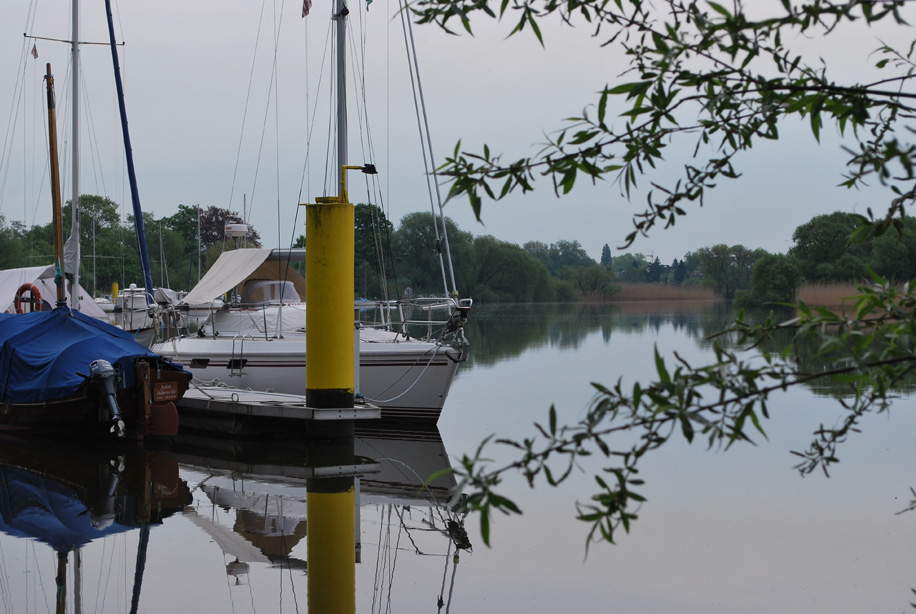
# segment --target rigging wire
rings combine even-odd
[[[442,213],[441,196],[439,198],[440,216],[436,215],[433,194],[433,185],[435,185],[435,192],[438,198],[438,183],[436,179],[433,155],[426,117],[425,104],[420,81],[419,69],[410,20],[405,18],[406,8],[403,4],[403,0],[398,0],[406,53],[408,58],[409,73],[413,95],[424,165],[437,244],[440,240],[440,234],[439,221],[441,220],[442,228],[452,285],[451,292],[456,292],[454,277],[447,234]],[[449,296],[449,286],[446,277],[446,272],[441,251],[437,250],[441,268],[445,293]],[[408,29],[410,33],[408,38]],[[426,137],[424,142],[424,133]]]
[[[14,128],[25,93],[26,70],[28,63],[28,38],[24,36],[16,73],[17,77],[13,89],[10,110],[3,147],[0,151],[0,165],[4,170],[3,176],[0,180],[0,209],[1,211],[9,170],[9,162],[11,158],[15,132]],[[33,25],[35,17],[33,10],[34,4],[30,4],[29,11],[26,21],[26,31],[30,30],[30,21]],[[19,68],[22,67],[22,77],[20,81]],[[22,135],[25,143],[25,134]]]
[[[315,133],[315,126],[317,115],[318,103],[312,109],[311,118],[306,129],[306,147],[301,176],[298,202],[302,204],[304,190],[307,197],[310,190],[311,180],[310,166],[311,160],[311,147],[312,139]],[[324,52],[321,61],[315,98],[320,99],[322,79],[329,53],[329,43],[331,39],[333,22],[329,21],[325,39]],[[305,20],[305,40],[306,92],[306,118],[308,115],[310,106],[309,69],[308,20]],[[300,207],[297,206],[291,230],[290,246],[294,245],[296,234]]]
[[[280,100],[279,85],[280,87],[279,79],[277,79],[274,110],[275,158],[276,205],[277,211],[277,246],[282,245],[281,226],[280,156],[279,151],[279,110]],[[285,1],[281,3],[281,16],[279,22],[274,30],[274,50],[273,71],[277,72],[277,51],[279,44],[279,35],[282,22],[282,9],[285,4]],[[278,261],[278,267],[281,278],[283,277],[282,266],[282,261]],[[282,319],[282,295],[281,293],[280,316]],[[274,9],[276,12],[276,2],[274,2]]]
[[[359,132],[359,143],[363,161],[371,161],[375,159],[369,121],[366,82],[366,40],[368,27],[363,20],[363,4],[359,3],[359,13],[361,29],[361,35],[358,46],[354,39],[353,28],[349,29],[351,54],[354,59],[352,75],[355,90],[360,95],[357,99],[357,116]],[[373,248],[376,252],[376,259],[379,264],[376,268],[376,283],[381,288],[384,267],[377,248],[378,242],[378,236],[373,196],[374,190],[377,185],[377,175],[363,174],[370,216],[372,220]]]
[[[273,59],[267,98],[265,105],[265,111],[261,129],[261,137],[259,142],[258,153],[254,171],[254,176],[251,194],[251,207],[249,211],[254,210],[255,197],[260,166],[263,152],[268,120],[270,115],[271,101],[272,93],[274,97],[274,104],[278,106],[278,103],[274,86],[277,75],[277,36],[282,20],[282,15],[279,22],[276,26],[277,33],[275,35]]]
[[[16,70],[17,80],[13,90],[12,100],[3,147],[0,151],[0,168],[3,168],[3,175],[0,179],[0,211],[2,211],[9,173],[10,165],[15,139],[15,128],[21,107],[23,114],[23,124],[27,123],[25,117],[25,107],[26,92],[34,89],[26,90],[27,72],[29,51],[28,46],[29,37],[24,36],[18,66],[22,67],[22,78],[20,82],[18,69]],[[36,2],[31,2],[28,9],[25,27],[26,32],[33,30],[37,12]],[[24,164],[23,171],[23,223],[27,223],[28,193],[28,182],[26,178],[26,169]],[[40,199],[45,178],[48,171],[48,161],[45,155],[45,169],[41,184],[35,193],[36,199]],[[23,129],[23,151],[25,152],[27,144],[25,124]],[[47,151],[47,130],[41,129],[46,145],[43,151]],[[35,63],[36,71],[40,70],[39,65]],[[41,116],[47,118],[43,115],[47,109],[43,109]],[[23,162],[28,157],[23,154]],[[43,98],[40,94],[38,100]]]
[[[89,140],[90,160],[92,164],[93,176],[96,185],[95,190],[98,195],[99,192],[98,187],[101,176],[102,194],[108,194],[104,179],[104,175],[101,170],[101,157],[99,149],[98,140],[95,129],[95,124],[90,102],[89,91],[87,83],[86,72],[82,67],[82,55],[80,55],[80,60],[81,73],[85,77],[80,82],[83,105],[82,109],[85,109],[85,116],[87,120],[87,131],[89,134]]]
[[[443,569],[443,574],[442,583],[440,588],[439,599],[439,608],[441,611],[441,606],[444,602],[443,595],[445,591],[445,587],[448,573],[448,559],[451,554],[452,541],[450,539],[447,551],[445,565]]]
[[[266,0],[263,0],[258,25],[249,78],[249,82],[243,112],[242,124],[240,130],[237,153],[230,190],[228,209],[231,210],[232,202],[239,164],[243,139],[251,95],[258,50]]]
[[[390,241],[390,229],[387,225],[382,227],[379,211],[383,213],[387,211],[381,188],[379,175],[364,175],[371,222],[373,246],[377,264],[375,274],[375,280],[383,300],[387,301],[389,297],[389,278],[387,270],[389,263],[393,274],[395,269]],[[351,37],[350,44],[354,60],[354,89],[361,95],[357,100],[358,110],[357,115],[360,134],[360,145],[364,160],[373,161],[377,159],[368,112],[369,108],[366,84],[366,55],[368,26],[364,18],[363,5],[359,3],[359,15],[362,35],[358,47]],[[390,263],[386,262],[384,244],[387,243]],[[395,294],[398,294],[396,275],[394,275]],[[373,194],[377,197],[378,206],[372,202]],[[386,82],[388,86],[386,89],[390,89],[390,83]],[[386,63],[386,75],[389,68]]]

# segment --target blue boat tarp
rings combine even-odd
[[[134,386],[133,362],[136,358],[157,356],[146,347],[134,341],[131,334],[101,321],[60,306],[52,311],[23,314],[0,314],[0,403],[25,403],[57,400],[75,394],[85,382],[91,362],[98,359],[105,359],[121,371],[121,388]]]
[[[12,467],[0,467],[0,476],[2,483],[0,490],[0,532],[19,537],[36,539],[48,544],[59,552],[66,552],[85,545],[96,539],[130,530],[137,527],[122,524],[108,518],[96,516],[71,488],[54,480],[45,478],[25,470]]]

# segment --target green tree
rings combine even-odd
[[[445,255],[441,237],[437,239],[435,222],[431,213],[416,212],[407,215],[402,219],[395,235],[394,244],[395,271],[402,292],[409,286],[417,294],[442,294],[446,291],[441,265]],[[451,218],[445,219],[452,259],[456,268],[456,282],[460,291],[468,285],[462,275],[465,275],[465,264],[473,261],[473,238],[470,232],[460,230]]]
[[[447,29],[455,23],[470,32],[473,17],[511,17],[514,35],[528,30],[545,43],[540,24],[552,18],[566,24],[587,22],[602,50],[620,48],[629,63],[628,70],[609,60],[614,73],[597,76],[612,83],[601,88],[595,103],[551,136],[535,156],[506,161],[487,144],[479,153],[464,151],[459,144],[438,173],[451,179],[450,197],[466,196],[479,218],[484,198],[500,199],[515,192],[534,190],[537,176],[545,176],[558,194],[570,193],[578,178],[618,180],[626,196],[632,194],[643,174],[659,166],[673,142],[697,153],[677,172],[667,171],[662,181],[652,181],[645,208],[634,216],[634,229],[624,238],[627,245],[658,225],[669,226],[723,182],[740,178],[736,165],[759,141],[778,141],[784,129],[806,122],[816,139],[828,125],[845,139],[844,185],[853,188],[873,181],[890,189],[886,215],[858,217],[857,240],[903,227],[904,210],[916,202],[916,138],[911,129],[916,71],[913,45],[899,50],[881,42],[873,55],[875,77],[868,83],[852,82],[803,46],[810,40],[841,36],[845,26],[854,22],[909,28],[901,13],[904,2],[861,0],[786,0],[757,7],[738,0],[728,3],[670,0],[657,3],[635,0],[558,2],[554,0],[419,0],[410,6],[419,20]],[[770,393],[831,376],[849,385],[852,399],[838,408],[837,426],[816,430],[809,448],[799,452],[799,471],[827,470],[837,459],[837,447],[857,430],[864,415],[887,410],[893,385],[916,366],[911,333],[916,326],[916,294],[910,286],[903,291],[879,278],[861,289],[853,321],[825,310],[814,313],[799,305],[800,317],[789,329],[792,340],[814,336],[820,354],[838,366],[812,375],[799,370],[787,352],[766,350],[757,343],[780,327],[772,318],[757,327],[738,321],[734,330],[763,356],[755,361],[716,342],[712,364],[691,365],[656,354],[656,378],[632,385],[596,385],[596,400],[577,424],[558,425],[554,409],[532,437],[503,443],[520,452],[517,460],[497,469],[485,467],[486,444],[458,470],[468,486],[465,507],[481,511],[482,536],[489,538],[489,515],[496,510],[517,514],[518,508],[495,491],[506,472],[519,471],[531,484],[542,477],[551,485],[561,481],[592,453],[609,459],[596,474],[597,491],[578,507],[579,517],[593,526],[591,534],[612,541],[618,529],[628,530],[642,502],[639,460],[677,435],[727,447],[762,432]],[[612,121],[613,98],[626,105],[621,121]],[[630,432],[632,445],[620,443],[619,433]]]
[[[848,244],[850,238],[857,227],[859,218],[855,215],[842,212],[835,212],[830,214],[816,216],[808,222],[797,227],[793,234],[793,245],[789,250],[789,254],[797,259],[806,280],[814,282],[830,282],[851,281],[857,278],[861,279],[866,273],[866,259],[868,250],[863,243]]]
[[[666,267],[661,264],[660,260],[657,256],[646,268],[644,277],[646,282],[651,283],[659,283],[666,271]]]
[[[671,267],[672,273],[672,280],[674,284],[679,285],[683,283],[687,277],[688,273],[687,266],[684,260],[679,261],[676,257],[672,263]]]
[[[585,251],[579,241],[560,240],[549,245],[536,241],[531,241],[524,244],[523,248],[530,254],[542,262],[553,276],[559,276],[560,270],[564,267],[575,267],[590,266],[596,263]]]
[[[758,259],[754,264],[751,279],[750,289],[742,297],[741,304],[762,305],[770,303],[790,303],[795,301],[797,289],[802,280],[802,274],[795,258],[789,255],[775,254],[766,254]]]
[[[474,238],[474,264],[470,277],[469,294],[483,301],[506,302],[532,302],[550,294],[550,290],[545,286],[549,284],[549,275],[544,264],[518,246],[488,235]]]
[[[12,268],[22,266],[22,263],[26,261],[26,232],[24,226],[19,222],[15,222],[8,226],[5,217],[0,214],[0,269]]]
[[[366,204],[356,204],[354,208],[355,232],[355,280],[357,292],[363,297],[383,298],[383,289],[388,281],[391,264],[391,251],[394,228],[379,206]]]
[[[594,264],[587,266],[564,266],[560,272],[560,277],[574,286],[581,295],[586,298],[608,298],[617,290],[613,284],[614,278],[613,272],[609,268]]]
[[[625,253],[612,258],[612,267],[615,271],[615,275],[618,281],[630,283],[637,283],[645,281],[645,273],[648,267],[648,262],[644,255],[638,254]]]
[[[612,262],[612,257],[609,245],[607,243],[603,245],[600,263],[603,266],[610,266]]]
[[[916,278],[916,218],[906,217],[897,232],[888,232],[872,239],[869,261],[870,268],[883,277],[896,282],[907,282]]]
[[[726,298],[734,298],[736,291],[750,287],[751,275],[754,262],[767,252],[763,250],[750,250],[741,245],[729,246],[719,244],[714,246],[697,250],[696,254],[701,263],[704,284],[714,289],[717,294]]]

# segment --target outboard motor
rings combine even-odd
[[[116,433],[118,437],[124,437],[125,431],[125,425],[116,398],[118,375],[113,366],[106,360],[101,359],[93,361],[90,365],[90,381],[95,386],[107,404],[110,411],[110,418],[112,425],[110,432]]]

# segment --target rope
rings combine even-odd
[[[445,590],[446,579],[448,574],[448,558],[451,552],[452,543],[450,539],[446,557],[445,565],[443,569],[443,573],[442,584],[441,584],[438,602],[438,607],[437,611],[441,611],[442,605],[444,604],[443,597]]]
[[[364,397],[370,401],[376,403],[389,403],[400,398],[409,392],[420,380],[435,358],[436,352],[440,346],[436,345],[431,349],[423,354],[432,352],[429,360],[414,382],[406,389],[401,393],[389,399],[383,400]],[[408,370],[381,392],[385,393],[398,383],[409,373],[410,369]],[[419,363],[419,358],[411,365],[411,369]]]

